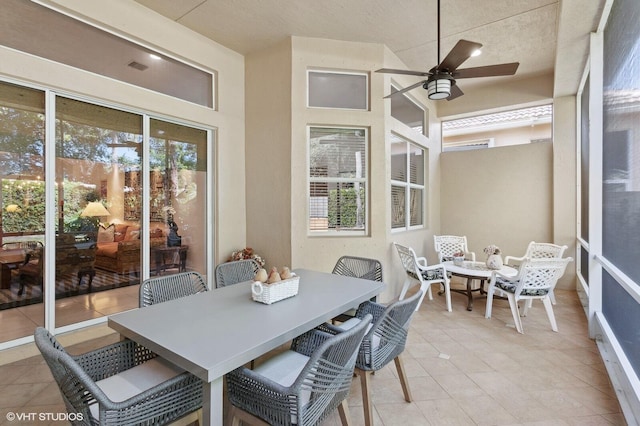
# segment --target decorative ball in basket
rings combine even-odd
[[[291,272],[288,267],[283,267],[279,273],[277,268],[273,267],[268,275],[264,268],[260,268],[257,272],[251,287],[253,300],[259,302],[266,304],[270,304],[297,295],[298,291],[300,277]]]

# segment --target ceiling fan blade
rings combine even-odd
[[[385,99],[398,94],[403,93],[423,85],[425,82],[426,81],[421,81],[419,82],[414,84],[397,91],[395,91],[384,97]]]
[[[398,69],[393,69],[383,68],[375,71],[375,72],[384,73],[402,74],[406,75],[425,76],[430,76],[429,72],[419,71],[404,70]]]
[[[452,85],[451,87],[450,94],[450,95],[447,99],[446,97],[447,101],[448,101],[452,100],[461,96],[464,95],[464,92],[460,89],[458,85]]]
[[[437,69],[452,72],[472,55],[474,51],[481,48],[482,44],[461,39],[457,43],[441,63],[437,67]]]
[[[462,69],[458,70],[453,73],[453,77],[457,79],[464,78],[486,77],[495,76],[506,76],[515,74],[519,65],[518,61],[513,63],[509,63]]]

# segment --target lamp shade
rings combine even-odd
[[[89,202],[81,213],[80,217],[91,217],[106,216],[110,215],[109,211],[103,206],[101,202],[97,201]]]
[[[446,99],[450,96],[451,80],[444,78],[429,81],[427,84],[428,98],[434,100]]]

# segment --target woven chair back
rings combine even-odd
[[[192,271],[156,277],[147,279],[141,284],[139,292],[139,306],[143,307],[207,291],[208,288],[203,277],[198,272]]]
[[[307,344],[317,347],[311,355],[309,361],[298,377],[293,386],[300,385],[301,392],[308,393],[309,402],[303,406],[298,405],[298,425],[317,425],[333,411],[348,395],[350,390],[358,352],[367,328],[371,322],[371,316],[366,316],[361,322],[349,330],[331,337],[318,346],[312,342],[295,341],[291,349],[300,351],[300,346]],[[307,334],[303,336],[317,336],[317,334]]]
[[[376,371],[382,368],[404,351],[410,323],[423,292],[419,291],[407,298],[390,304],[374,322],[372,327],[365,336],[358,356],[357,367],[363,370]],[[359,311],[356,316],[361,317],[366,313]],[[362,310],[366,309],[366,305],[362,305]]]
[[[353,256],[341,256],[337,262],[332,272],[334,274],[341,275],[378,281],[382,282],[382,265],[378,260]]]
[[[246,259],[245,260],[235,261],[223,263],[216,266],[215,271],[216,287],[218,288],[234,284],[241,282],[248,281],[253,279],[260,266],[254,259]]]

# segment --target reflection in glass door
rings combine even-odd
[[[206,257],[207,165],[207,131],[153,119],[150,121],[149,160],[150,165],[149,194],[149,228],[151,232],[150,272],[157,275],[192,270],[206,274]]]
[[[0,204],[0,343],[31,336],[36,325],[44,325],[43,282],[42,267],[44,263],[45,199],[44,181],[45,95],[42,91],[0,82],[0,175],[2,191]]]
[[[140,188],[143,116],[62,97],[56,97],[56,162],[57,212],[55,261],[56,327],[67,325],[138,307],[138,287],[141,277],[141,217],[142,195]]]
[[[143,115],[94,104],[4,82],[0,82],[0,245],[0,348],[27,342],[36,326],[44,325],[71,331],[79,322],[85,325],[102,321],[106,315],[138,307],[139,285],[144,278],[190,270],[207,275],[207,250],[213,235],[207,230],[209,177],[208,156],[209,131],[150,118]],[[54,310],[48,310],[47,319],[54,318],[54,325],[45,321],[45,303],[55,303]],[[50,97],[52,109],[45,110],[45,97]],[[46,122],[54,131],[45,139]],[[45,176],[45,163],[52,166]],[[143,135],[143,128],[149,128],[149,136]]]

